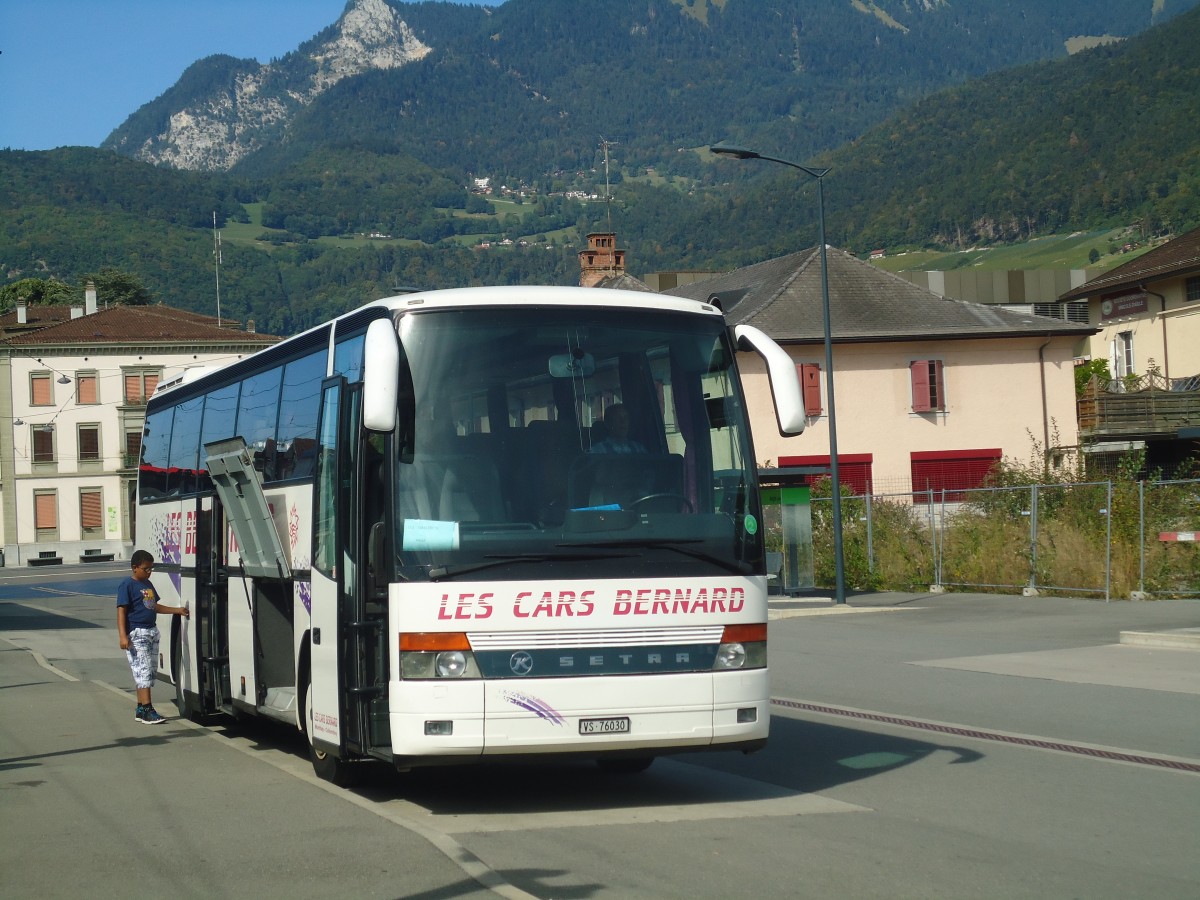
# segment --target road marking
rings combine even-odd
[[[996,742],[1054,752],[1071,754],[1120,763],[1160,768],[1191,774],[1200,774],[1200,760],[1144,752],[1017,733],[980,729],[962,725],[908,717],[902,717],[879,712],[785,698],[772,698],[771,703],[782,708],[842,718],[849,718],[985,741]]]

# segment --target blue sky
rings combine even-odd
[[[265,62],[285,54],[339,18],[347,0],[0,0],[0,148],[42,150],[63,146],[97,146],[136,109],[167,91],[192,62],[218,52]],[[451,0],[495,7],[503,0]]]

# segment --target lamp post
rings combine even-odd
[[[830,465],[831,475],[835,581],[835,603],[845,604],[845,584],[839,471],[838,460],[831,328],[824,213],[823,180],[829,168],[813,168],[788,160],[763,154],[747,148],[723,144],[710,146],[711,153],[742,159],[760,159],[798,169],[816,180],[818,189],[819,239],[822,287],[822,304],[827,395]]]

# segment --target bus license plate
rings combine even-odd
[[[599,734],[630,733],[630,719],[626,717],[615,717],[613,718],[602,718],[580,719],[579,724],[579,731],[580,735]]]

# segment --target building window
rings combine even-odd
[[[124,467],[127,468],[135,467],[139,465],[140,458],[142,431],[126,431],[125,439]]]
[[[34,492],[34,507],[36,535],[39,540],[53,540],[57,539],[58,524],[57,519],[57,492],[53,490],[43,490]]]
[[[100,489],[92,488],[80,489],[80,513],[81,529],[83,537],[96,537],[103,535],[103,514],[102,493]]]
[[[50,425],[32,425],[33,448],[32,463],[53,463],[55,459],[54,426]]]
[[[873,489],[873,476],[872,472],[873,454],[838,454],[839,480],[843,493],[848,491],[855,496],[869,495]],[[780,468],[795,467],[817,467],[826,471],[830,465],[831,457],[827,454],[821,455],[786,457],[780,456],[779,461]],[[824,472],[799,476],[804,485],[812,485],[824,478],[831,478],[830,472]]]
[[[1113,366],[1115,377],[1122,378],[1134,374],[1134,359],[1133,332],[1126,331],[1118,333],[1112,344]]]
[[[964,491],[982,487],[1003,455],[999,448],[986,449],[914,452],[910,454],[911,487],[914,493],[932,491],[935,500],[958,501],[965,499]]]
[[[83,374],[77,376],[76,382],[77,386],[76,403],[80,405],[93,405],[99,403],[98,392],[98,382],[96,374]]]
[[[912,408],[914,412],[944,411],[946,409],[943,364],[941,360],[919,360],[910,363],[910,374],[912,390]]]
[[[1186,278],[1185,287],[1186,302],[1196,302],[1200,301],[1200,276]]]
[[[100,426],[95,424],[79,425],[77,432],[78,452],[78,458],[80,462],[100,462]]]
[[[47,374],[32,374],[30,380],[30,403],[34,406],[53,406],[53,390],[51,376]]]
[[[123,377],[124,383],[124,398],[126,403],[132,405],[145,405],[146,401],[153,393],[161,376],[161,370],[154,371],[125,372]]]
[[[819,364],[813,363],[802,363],[797,365],[797,373],[800,380],[806,416],[814,417],[822,415],[821,369]]]

